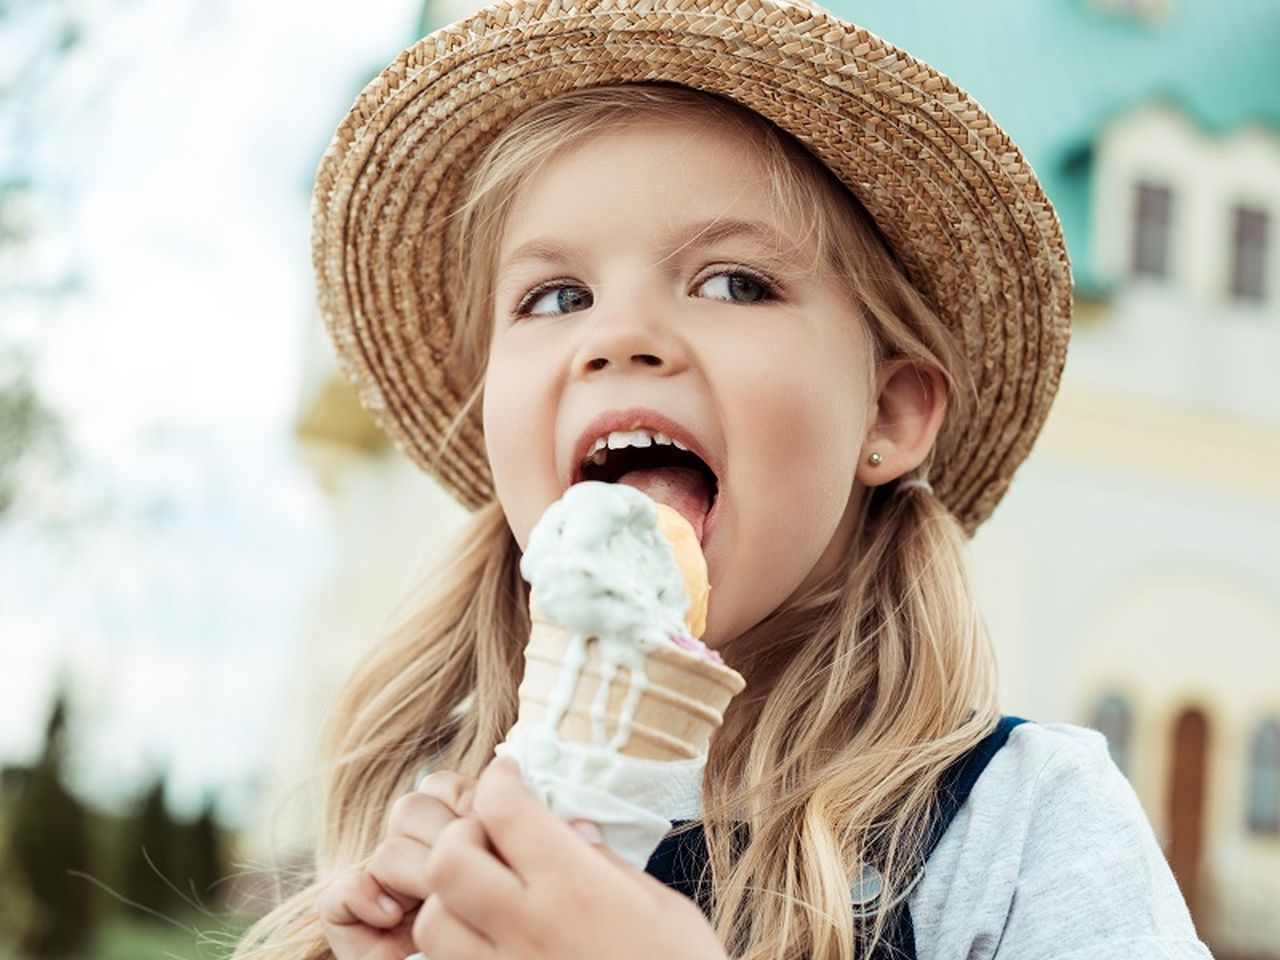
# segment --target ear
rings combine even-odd
[[[856,480],[867,486],[878,486],[919,467],[932,449],[946,412],[947,402],[945,383],[940,372],[930,364],[908,359],[896,359],[883,364],[877,377],[878,386],[874,411],[860,454]],[[878,465],[872,465],[868,459],[872,453],[878,453],[881,459]]]

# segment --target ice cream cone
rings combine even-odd
[[[730,700],[746,686],[742,676],[723,664],[719,655],[700,641],[708,616],[709,574],[693,525],[680,513],[628,484],[585,481],[573,485],[544,513],[530,534],[519,569],[530,585],[530,629],[516,723],[494,752],[517,760],[528,787],[562,820],[585,819],[600,826],[611,849],[642,870],[674,820],[686,816],[699,792],[709,742]]]
[[[621,755],[656,760],[692,759],[705,753],[712,733],[720,726],[727,703],[745,686],[742,676],[732,669],[675,646],[657,645],[644,656],[644,674],[633,690],[631,672],[622,665],[607,679],[598,641],[577,636],[556,624],[535,617],[525,655],[525,674],[519,689],[519,711],[516,729],[550,723],[549,713],[555,703],[567,703],[554,730],[561,741],[615,746]],[[561,683],[575,682],[572,690],[560,690]]]

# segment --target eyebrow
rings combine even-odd
[[[777,231],[763,222],[732,219],[713,219],[691,223],[672,234],[672,239],[676,244],[674,253],[696,242],[706,246],[737,236],[743,236],[781,248],[785,246],[796,247]],[[559,241],[552,238],[538,238],[521,245],[503,261],[498,272],[502,274],[518,264],[526,262],[560,262],[567,259],[586,259],[590,252],[588,246],[568,241]]]

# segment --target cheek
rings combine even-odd
[[[779,508],[798,510],[808,507],[842,511],[853,480],[857,454],[865,428],[866,412],[857,402],[864,385],[835,356],[818,356],[798,350],[775,355],[796,357],[795,361],[760,370],[736,384],[737,400],[729,405],[739,425],[734,435],[745,456],[734,458],[735,465],[741,465],[752,475],[738,479],[750,482],[750,488],[778,501]]]
[[[751,475],[741,478],[739,507],[743,512],[743,534],[754,542],[753,555],[766,556],[785,582],[778,585],[784,596],[806,577],[827,547],[846,510],[853,485],[859,424],[845,396],[835,396],[832,386],[814,381],[769,385],[760,390],[759,419],[751,432],[751,449],[747,463]]]
[[[721,590],[724,620],[720,624],[732,635],[752,625],[777,608],[808,577],[828,547],[848,506],[866,413],[858,404],[862,382],[836,357],[814,357],[811,351],[797,350],[774,355],[796,357],[795,363],[758,365],[749,378],[735,379],[732,398],[725,404],[726,416],[733,416],[732,483],[736,518],[731,575]]]
[[[529,532],[544,508],[558,497],[554,459],[554,417],[546,412],[548,388],[537,380],[535,365],[522,362],[514,354],[495,345],[486,372],[483,402],[483,418],[486,452],[494,480],[495,492],[518,544],[524,549]]]

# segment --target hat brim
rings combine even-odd
[[[419,40],[366,86],[338,129],[319,166],[313,197],[313,256],[319,304],[343,367],[365,406],[400,450],[436,477],[471,510],[494,497],[478,411],[471,412],[440,457],[440,441],[463,403],[466,386],[444,360],[452,342],[452,291],[461,288],[458,242],[449,215],[463,201],[464,175],[506,124],[534,104],[574,89],[626,82],[669,82],[715,93],[744,105],[790,133],[833,170],[873,216],[912,280],[958,338],[977,389],[971,417],[944,425],[930,478],[936,493],[971,534],[1000,500],[1046,418],[1064,365],[1072,301],[1069,263],[1056,213],[1019,149],[974,99],[936,70],[863,29],[816,10],[757,0],[685,9],[682,0],[589,0],[577,3],[499,2]]]

